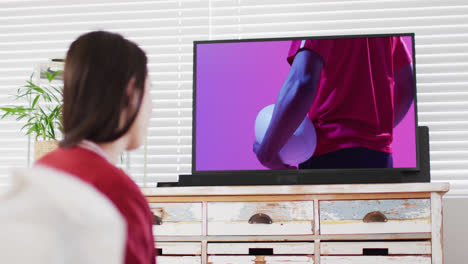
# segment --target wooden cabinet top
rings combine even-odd
[[[304,195],[313,194],[317,195],[324,194],[364,194],[419,193],[429,193],[433,192],[444,193],[449,190],[449,183],[394,183],[390,184],[354,184],[332,185],[286,185],[264,186],[208,186],[186,187],[172,187],[142,188],[141,190],[145,196],[153,197],[162,196],[166,197],[171,196],[228,196],[251,195]]]

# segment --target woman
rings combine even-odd
[[[123,150],[135,150],[144,142],[151,113],[150,82],[147,75],[147,59],[145,53],[134,43],[117,34],[101,31],[84,34],[72,43],[67,53],[64,72],[63,113],[63,122],[64,138],[58,149],[39,160],[36,164],[54,168],[69,173],[90,184],[110,199],[118,209],[127,222],[127,236],[125,258],[125,263],[155,263],[152,227],[152,215],[148,205],[139,188],[124,171],[115,166]]]

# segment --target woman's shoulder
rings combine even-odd
[[[71,148],[67,149],[59,148],[36,162],[37,165],[52,167],[70,174],[88,183],[105,195],[117,205],[121,211],[131,204],[145,207],[146,200],[137,184],[132,180],[128,174],[101,156],[89,150],[80,148]]]
[[[71,174],[97,187],[103,188],[112,187],[122,189],[133,189],[131,185],[137,186],[129,176],[122,170],[95,152],[79,147],[74,147],[72,148],[60,148],[46,155],[35,163],[37,165],[41,165],[51,167]]]
[[[52,165],[53,167],[58,166],[62,164],[65,166],[71,166],[69,165],[78,166],[80,165],[83,166],[86,164],[95,165],[100,163],[101,157],[95,153],[91,151],[79,147],[65,148],[60,147],[55,150],[45,155],[41,158],[35,162],[35,164],[48,165]]]

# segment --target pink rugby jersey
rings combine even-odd
[[[390,153],[392,152],[390,145],[393,137],[394,115],[393,91],[394,85],[394,72],[399,69],[411,63],[411,57],[403,40],[399,37],[374,37],[368,38],[302,40],[292,41],[287,60],[292,65],[295,56],[301,49],[308,49],[317,52],[323,59],[325,63],[317,89],[316,96],[308,114],[315,126],[317,133],[317,146],[314,156],[320,155],[350,147],[363,147],[374,150]]]

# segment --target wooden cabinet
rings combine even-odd
[[[157,263],[160,264],[201,264],[201,257],[199,256],[158,256],[157,259]]]
[[[376,264],[391,264],[395,263],[408,264],[431,264],[431,244],[429,240],[416,242],[412,241],[404,242],[394,242],[390,241],[380,242],[321,242],[321,254],[320,263],[325,264]]]
[[[364,264],[368,263],[391,264],[442,264],[443,260],[441,228],[442,230],[442,195],[450,189],[447,183],[409,183],[405,184],[328,185],[307,186],[191,187],[143,188],[155,217],[154,229],[156,246],[159,250],[158,263],[240,264],[244,263],[259,264],[304,263],[327,264]]]
[[[156,249],[159,251],[160,255],[172,256],[181,255],[192,255],[196,256],[196,255],[200,256],[201,254],[201,243],[199,242],[160,242],[156,244]]]
[[[159,255],[157,261],[158,264],[202,264],[201,255],[201,242],[160,242],[155,245]]]
[[[314,260],[313,257],[301,256],[208,256],[208,263],[213,264],[272,264],[313,264]]]
[[[181,234],[185,235],[191,235],[202,236],[202,203],[149,203],[150,208],[153,213],[154,220],[153,233],[159,236],[176,236]]]
[[[367,234],[390,233],[422,233],[431,231],[431,214],[430,199],[384,199],[382,200],[356,200],[320,201],[319,206],[321,234]]]
[[[314,201],[266,201],[264,202],[209,202],[207,205],[207,212],[208,220],[207,227],[208,235],[308,235],[313,234]]]
[[[256,242],[252,242],[250,243],[209,243],[207,249],[208,255],[262,255],[259,253],[263,252],[265,253],[267,252],[271,255],[312,255],[314,251],[314,242]]]
[[[262,243],[252,242],[250,243],[208,243],[207,247],[208,263],[217,264],[225,264],[229,263],[242,264],[262,264],[266,263],[277,264],[306,263],[310,264],[314,263],[314,258],[313,253],[315,248],[313,243],[303,242],[292,242]]]
[[[409,241],[399,242],[386,241],[384,242],[321,242],[321,255],[355,255],[374,254],[378,254],[383,251],[384,252],[379,254],[387,253],[386,255],[431,255],[431,245],[430,241],[418,241],[420,242]]]
[[[375,263],[382,264],[431,264],[431,256],[323,256],[320,258],[321,264],[377,264]]]

